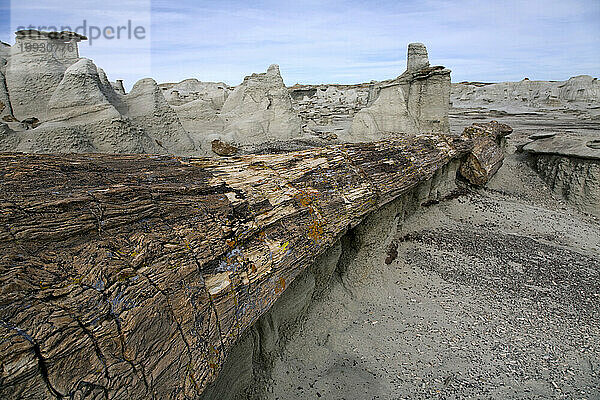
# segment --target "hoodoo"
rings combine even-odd
[[[293,109],[291,98],[284,84],[278,65],[271,65],[265,73],[248,75],[241,84],[225,100],[221,113],[223,119],[225,123],[224,136],[233,142],[246,145],[263,143],[269,141],[288,140],[300,137],[301,133],[300,119]]]
[[[79,60],[78,43],[88,38],[73,32],[49,32],[34,30],[22,30],[16,32],[16,41],[11,50],[6,69],[6,80],[14,117],[20,120],[36,116],[40,121],[46,121],[47,105],[54,91],[61,81],[67,68]]]
[[[411,43],[408,45],[407,68],[408,71],[417,71],[427,67],[429,67],[429,62],[427,50],[425,45],[421,43]]]
[[[425,46],[419,43],[413,43],[408,46],[407,65],[407,70],[396,79],[373,84],[369,93],[369,105],[357,113],[353,120],[351,133],[348,137],[349,141],[378,140],[391,135],[414,134],[418,132],[449,132],[448,116],[450,92],[450,70],[443,67],[430,67]]]

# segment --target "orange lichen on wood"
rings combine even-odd
[[[116,397],[128,395],[133,397],[182,398],[197,396],[217,375],[226,354],[246,328],[250,327],[298,276],[344,232],[374,210],[415,187],[452,160],[463,159],[473,149],[473,139],[438,134],[427,134],[380,142],[339,145],[281,154],[237,156],[216,160],[147,155],[44,155],[0,154],[0,330],[4,339],[0,345],[0,359],[5,369],[0,396],[8,399],[11,393],[24,393],[30,397],[77,396],[78,390],[107,391]]]

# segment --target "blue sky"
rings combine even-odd
[[[101,2],[86,0],[67,0],[50,2],[39,0],[12,0],[0,0],[2,19],[0,23],[0,40],[13,44],[14,40],[10,30],[23,15],[35,23],[51,19],[80,21],[84,18],[94,25],[131,20],[148,27],[146,41],[121,43],[98,40],[92,46],[81,44],[80,54],[93,60],[106,71],[111,79],[125,78],[128,88],[139,78],[150,76],[160,82],[177,81],[188,78],[237,84],[249,73],[265,71],[270,63],[279,63],[286,84],[303,83],[352,83],[392,78],[405,70],[406,47],[409,42],[418,41],[427,44],[431,63],[451,68],[453,80],[499,81],[524,79],[563,80],[578,74],[600,75],[600,0],[462,1],[429,0],[411,1],[289,1],[285,0],[227,1],[106,0]],[[14,11],[26,2],[30,7]]]

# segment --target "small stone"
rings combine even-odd
[[[227,157],[235,155],[238,151],[239,150],[235,147],[218,139],[216,139],[211,142],[213,152],[218,155]]]

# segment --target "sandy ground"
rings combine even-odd
[[[324,300],[313,305],[306,319],[275,364],[267,399],[366,399],[543,398],[600,399],[600,221],[578,213],[556,198],[516,154],[510,154],[498,174],[486,189],[468,192],[460,197],[427,207],[411,217],[397,231],[398,257],[389,265],[375,265],[373,273],[357,288],[347,289],[338,280]]]

